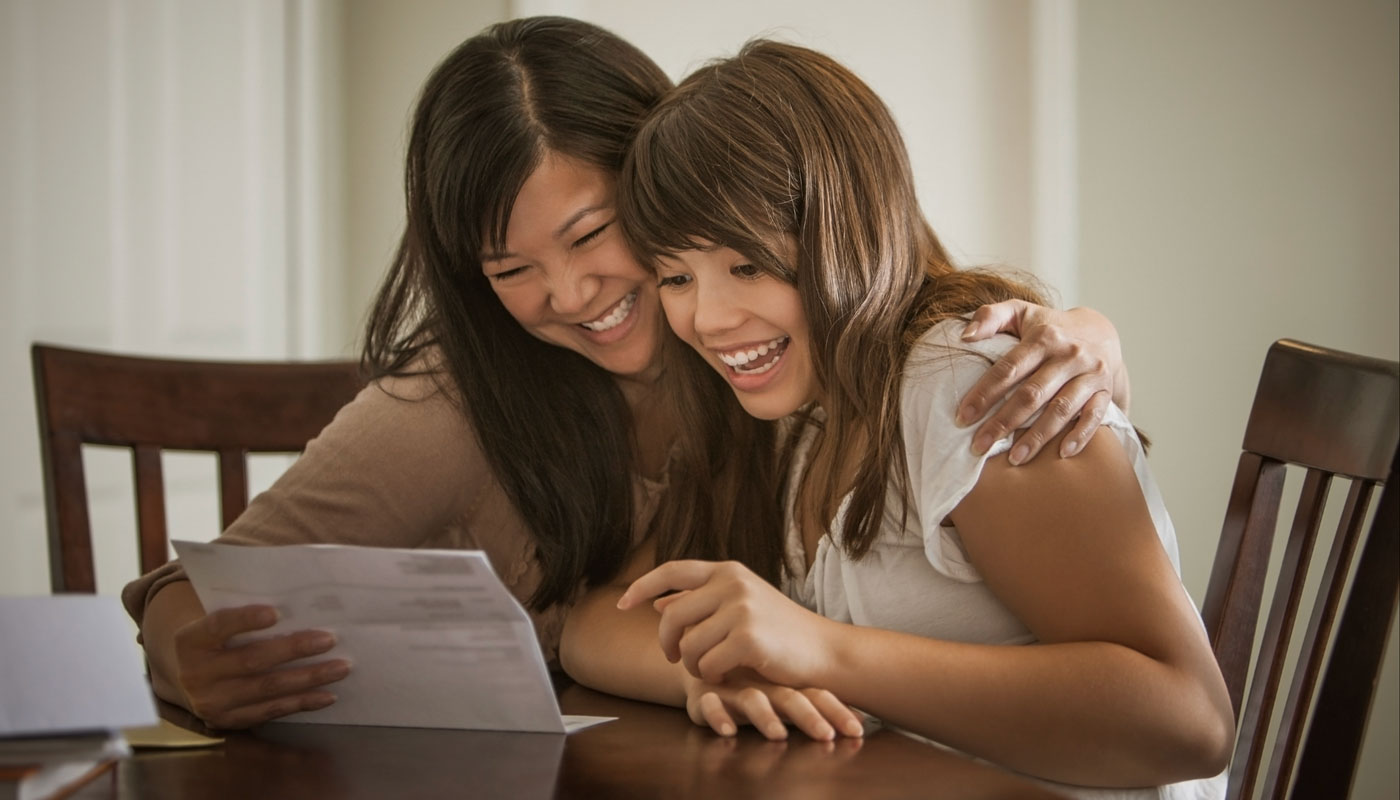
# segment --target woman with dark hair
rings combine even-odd
[[[583,589],[606,581],[642,538],[666,483],[676,420],[661,399],[659,345],[665,336],[653,278],[634,260],[614,221],[614,182],[634,130],[672,84],[643,53],[605,30],[576,20],[542,17],[500,23],[461,44],[429,76],[416,106],[405,169],[407,228],[368,322],[362,362],[372,381],[307,448],[303,456],[220,537],[221,542],[266,545],[321,542],[398,547],[485,549],[504,582],[531,612],[546,656],[553,663],[566,614]],[[286,666],[297,659],[325,655],[335,644],[328,632],[305,631],[253,641],[230,639],[274,624],[275,609],[260,605],[205,614],[176,562],[126,586],[123,600],[141,628],[156,692],[219,727],[241,727],[335,702],[328,685],[348,675],[348,661],[333,657]],[[1051,317],[1045,310],[1003,307],[986,312],[992,321],[1028,310],[1027,345],[1011,371],[1041,368],[1047,387],[1065,386],[1066,416],[1049,424],[1047,433],[1072,422],[1079,433],[1096,427],[1096,412],[1121,369],[1114,334],[1097,315]],[[747,535],[710,549],[661,548],[664,554],[756,560]],[[738,460],[760,470],[773,454],[763,435],[733,442]],[[741,533],[777,523],[773,513],[725,518]],[[1088,352],[1060,344],[1065,329],[1101,338]],[[985,424],[1007,424],[1003,413]]]
[[[658,609],[661,649],[692,676],[683,687],[696,720],[726,734],[748,720],[771,736],[785,736],[765,708],[756,720],[744,691],[754,678],[799,690],[820,690],[916,734],[1045,779],[1103,787],[1145,787],[1123,797],[1220,797],[1233,736],[1231,704],[1199,616],[1178,577],[1174,531],[1146,464],[1145,447],[1125,415],[1114,406],[1079,457],[1011,466],[1009,436],[979,456],[954,418],[959,398],[1013,342],[1004,336],[972,344],[960,340],[966,317],[985,303],[1013,298],[1038,303],[1035,290],[1002,274],[954,268],[919,208],[902,139],[890,113],[867,85],[833,60],[806,48],[760,40],[686,78],[640,129],[622,174],[618,212],[639,257],[656,268],[667,321],[693,353],[668,363],[663,381],[709,385],[719,407],[687,419],[676,463],[697,466],[724,460],[729,440],[786,421],[783,466],[742,476],[785,507],[785,534],[769,534],[766,558],[748,563],[672,560],[635,580],[617,607]],[[722,486],[686,480],[675,484],[659,519],[682,537],[714,538],[713,532],[670,510],[745,502]]]

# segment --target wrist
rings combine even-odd
[[[852,640],[858,638],[856,626],[836,621],[813,613],[817,621],[814,639],[818,656],[813,662],[811,675],[804,676],[803,685],[835,692],[841,681],[843,675],[852,674],[853,662],[857,655],[858,647],[853,647]]]

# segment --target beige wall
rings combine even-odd
[[[393,255],[404,224],[402,168],[412,105],[417,91],[431,70],[453,47],[482,28],[507,17],[507,0],[413,0],[405,2],[385,2],[381,0],[347,0],[344,6],[344,85],[346,176],[346,304],[342,312],[351,339],[357,346],[370,300]]]
[[[1133,377],[1133,419],[1156,440],[1150,459],[1177,527],[1186,583],[1198,602],[1202,599],[1259,368],[1269,343],[1284,336],[1394,360],[1400,347],[1397,318],[1400,266],[1400,143],[1396,3],[1374,1],[1116,2],[1085,0],[1079,4],[1080,300],[1105,312],[1118,324]],[[1355,798],[1394,797],[1397,792],[1397,635],[1394,631]]]

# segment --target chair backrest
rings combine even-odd
[[[217,454],[222,523],[225,528],[242,512],[248,503],[247,453],[298,453],[364,385],[355,362],[257,363],[209,362],[124,356],[34,344],[31,350],[44,476],[52,590],[56,592],[95,592],[96,582],[81,446],[88,443],[132,448],[141,570],[146,572],[168,561],[168,548],[161,450],[208,451]]]
[[[1397,553],[1397,445],[1400,441],[1400,365],[1281,339],[1268,351],[1251,412],[1202,614],[1230,693],[1239,729],[1228,797],[1251,797],[1262,776],[1263,797],[1346,797],[1351,785],[1397,599],[1400,557]],[[1288,531],[1251,681],[1249,674],[1287,464],[1306,469],[1299,504]],[[1330,484],[1336,476],[1351,479],[1348,492],[1330,548],[1315,598],[1304,606],[1304,587]],[[1269,727],[1300,605],[1311,610],[1277,729]],[[1384,485],[1370,531],[1361,542],[1370,501],[1378,485]],[[1262,772],[1265,745],[1272,732],[1273,746],[1267,769]],[[1349,589],[1347,581],[1358,547],[1360,554]],[[1332,625],[1345,598],[1340,624]]]

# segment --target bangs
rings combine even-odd
[[[641,129],[624,166],[618,197],[618,215],[633,252],[642,263],[652,269],[659,259],[683,251],[725,247],[740,252],[760,269],[787,282],[795,282],[795,266],[783,257],[786,237],[797,233],[802,194],[787,170],[773,168],[774,153],[755,146],[750,131],[734,128],[731,116],[711,113],[702,97],[693,96],[684,105],[667,104]]]
[[[481,209],[481,214],[475,251],[469,254],[472,262],[506,251],[507,231],[515,200],[523,185],[543,159],[543,148],[539,146],[537,136],[526,135],[517,138],[515,146],[501,152],[489,154],[480,160],[484,164],[489,164],[494,180],[483,174],[468,174],[463,176],[464,190],[474,195],[466,207]]]

